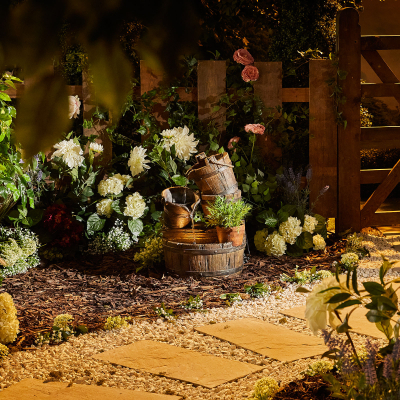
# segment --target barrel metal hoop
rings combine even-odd
[[[240,266],[240,267],[224,270],[206,272],[192,271],[184,271],[181,275],[187,276],[208,277],[214,277],[218,276],[231,275],[242,271],[243,267],[244,266]],[[167,269],[167,271],[171,272],[171,273],[175,274],[178,272],[170,269]]]

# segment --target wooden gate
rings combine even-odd
[[[347,8],[340,11],[337,18],[337,49],[339,57],[339,69],[347,72],[347,77],[342,83],[343,93],[347,101],[338,108],[347,122],[347,127],[338,126],[338,217],[336,223],[336,228],[338,232],[351,228],[357,231],[366,226],[379,225],[391,225],[400,223],[400,211],[376,212],[381,205],[400,181],[400,159],[392,169],[383,169],[361,170],[360,150],[365,149],[379,148],[383,149],[400,147],[400,127],[396,126],[372,127],[360,127],[360,102],[362,97],[393,97],[400,103],[400,84],[398,79],[377,51],[386,50],[400,49],[400,36],[360,36],[359,14],[355,9]],[[382,83],[361,83],[361,55],[366,60],[377,75]],[[360,206],[360,184],[381,183],[361,208]]]

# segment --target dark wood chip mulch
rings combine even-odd
[[[12,295],[17,309],[20,323],[20,333],[16,341],[10,347],[11,351],[25,350],[33,343],[38,333],[50,330],[55,316],[64,313],[73,314],[76,323],[86,324],[90,331],[101,329],[106,318],[111,315],[132,316],[138,318],[157,318],[153,308],[164,302],[167,308],[172,308],[177,315],[188,312],[179,305],[191,296],[201,295],[205,308],[224,306],[225,302],[218,297],[224,293],[243,293],[243,285],[261,282],[284,286],[278,279],[283,272],[291,276],[297,264],[300,270],[315,265],[319,268],[328,269],[334,260],[338,260],[344,245],[343,241],[328,239],[328,245],[325,253],[315,252],[300,258],[282,257],[278,258],[255,255],[248,257],[242,273],[234,276],[196,279],[190,278],[181,278],[161,271],[147,271],[135,274],[137,266],[133,262],[133,252],[116,255],[107,255],[100,257],[84,257],[47,266],[43,265],[26,273],[6,278],[0,288],[0,292],[7,292]]]

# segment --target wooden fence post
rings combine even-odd
[[[109,126],[109,123],[105,121],[101,121],[96,123],[94,127],[90,128],[84,128],[83,132],[85,136],[89,136],[93,134],[98,136],[97,142],[102,144],[104,149],[103,154],[102,164],[106,165],[106,164],[110,162],[112,158],[112,143],[105,129]],[[82,92],[83,114],[83,118],[88,120],[91,119],[92,115],[95,110],[96,105],[94,96],[89,77],[87,71],[82,71]],[[110,118],[111,121],[111,115]]]
[[[225,107],[223,107],[216,113],[212,112],[213,107],[217,105],[221,97],[226,94],[226,61],[219,61],[212,60],[208,61],[198,61],[198,118],[207,124],[212,118],[216,121],[218,129],[221,133],[225,131],[225,127],[224,123],[226,119],[225,111]]]
[[[309,105],[310,120],[309,123],[309,160],[313,173],[310,185],[310,205],[315,202],[321,189],[329,184],[329,189],[317,203],[313,211],[328,218],[337,218],[337,133],[336,116],[334,110],[334,100],[331,96],[331,91],[327,83],[327,80],[335,77],[336,71],[330,60],[310,60],[309,65],[309,88],[310,92]]]
[[[280,114],[277,113],[276,108],[278,106],[282,107],[282,62],[255,62],[254,65],[258,68],[260,75],[258,80],[254,84],[254,93],[260,97],[266,108],[273,108],[278,118]],[[257,142],[261,149],[262,155],[270,159],[272,155],[276,159],[281,159],[282,155],[281,149],[265,134],[257,138]]]
[[[342,87],[346,102],[338,107],[339,111],[347,122],[347,126],[338,126],[338,216],[336,222],[336,232],[342,232],[351,228],[356,231],[360,231],[361,224],[360,215],[360,171],[361,167],[360,154],[360,110],[361,88],[360,80],[361,76],[361,49],[360,42],[361,38],[358,12],[351,8],[346,8],[338,12],[337,19],[337,49],[339,57],[339,69],[348,73],[345,80],[338,82]]]

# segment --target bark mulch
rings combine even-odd
[[[278,258],[255,255],[248,256],[242,273],[234,276],[196,279],[190,278],[181,278],[163,271],[147,271],[135,274],[137,266],[133,262],[133,253],[127,252],[118,255],[92,256],[40,267],[6,279],[0,287],[0,292],[7,292],[12,295],[17,309],[20,323],[20,333],[15,343],[10,346],[11,351],[26,350],[33,344],[38,333],[50,330],[55,316],[64,313],[73,314],[76,324],[85,324],[90,331],[101,329],[106,318],[111,315],[132,316],[136,318],[157,318],[153,308],[164,302],[167,308],[172,308],[177,315],[188,312],[179,306],[190,297],[199,294],[203,301],[204,308],[223,307],[226,303],[218,297],[224,293],[243,293],[244,285],[262,282],[285,287],[278,279],[283,272],[291,276],[297,264],[300,270],[315,265],[320,269],[329,269],[332,262],[338,259],[344,246],[344,241],[328,239],[326,253],[314,252],[299,258],[282,257]]]

